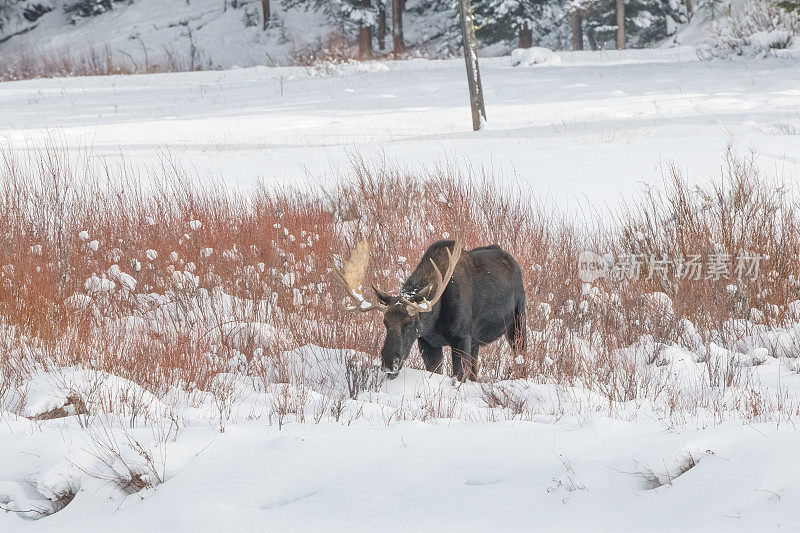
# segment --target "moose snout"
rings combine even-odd
[[[389,379],[394,379],[398,374],[401,367],[401,361],[400,357],[396,357],[391,360],[388,364],[384,358],[384,364],[382,365],[382,369]]]

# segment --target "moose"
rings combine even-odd
[[[369,245],[365,240],[358,243],[340,269],[334,265],[334,271],[355,305],[345,305],[346,310],[363,312],[380,311],[384,313],[383,321],[386,329],[386,337],[381,353],[382,369],[390,380],[396,377],[416,341],[427,371],[443,373],[443,346],[451,347],[453,376],[460,380],[476,380],[478,373],[478,354],[480,347],[492,342],[504,334],[514,355],[525,348],[525,311],[526,299],[519,265],[512,256],[495,244],[463,251],[463,238],[457,235],[455,240],[439,240],[429,247],[416,267],[395,296],[373,286],[377,301],[367,301],[362,292],[369,256]]]

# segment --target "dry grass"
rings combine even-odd
[[[750,319],[754,308],[767,321],[782,321],[788,309],[785,304],[800,298],[800,285],[796,277],[800,267],[800,215],[793,191],[760,175],[753,155],[739,159],[729,150],[725,158],[722,178],[704,187],[692,187],[676,168],[669,168],[663,191],[649,191],[644,200],[630,206],[619,218],[622,228],[622,235],[618,242],[624,252],[642,254],[647,257],[660,257],[663,253],[673,258],[700,254],[706,260],[715,254],[727,256],[735,264],[740,256],[757,255],[761,257],[758,276],[742,276],[741,280],[703,276],[700,280],[677,280],[673,274],[665,284],[657,276],[643,287],[643,291],[662,291],[673,300],[679,318],[689,318],[701,329],[714,330],[731,317]],[[646,265],[642,272],[648,273]]]
[[[392,290],[412,271],[428,244],[457,230],[463,232],[468,247],[497,243],[518,258],[528,299],[529,347],[514,360],[502,341],[482,353],[481,380],[529,379],[537,382],[584,386],[603,395],[610,403],[669,397],[668,383],[655,377],[656,365],[637,365],[630,349],[645,336],[661,347],[680,341],[689,319],[705,339],[720,343],[719,332],[725,320],[761,314],[763,323],[779,324],[789,320],[787,302],[800,299],[797,280],[799,249],[796,201],[786,191],[759,178],[752,160],[728,156],[723,179],[696,190],[672,168],[664,192],[650,194],[619,214],[614,230],[600,231],[595,221],[569,221],[523,192],[509,187],[483,169],[442,166],[414,175],[384,161],[369,164],[355,157],[334,189],[305,191],[259,188],[245,195],[231,192],[219,183],[200,183],[166,161],[159,172],[142,178],[128,167],[108,168],[86,155],[71,156],[54,146],[27,160],[3,151],[0,172],[0,315],[8,326],[0,356],[0,392],[17,384],[33,369],[80,364],[132,380],[160,398],[172,387],[211,392],[218,408],[221,432],[232,409],[232,384],[214,379],[222,372],[250,376],[262,390],[275,392],[271,416],[281,425],[289,412],[302,417],[299,401],[307,396],[310,385],[280,358],[285,351],[309,344],[376,355],[384,338],[380,315],[347,314],[336,303],[345,297],[330,271],[332,256],[344,254],[356,240],[366,236],[373,244],[368,282]],[[679,282],[599,280],[590,291],[577,280],[577,256],[584,249],[622,253],[707,253],[721,250],[733,257],[742,250],[765,255],[761,276],[728,291],[729,279]],[[349,398],[377,388],[380,378],[368,361],[347,360]],[[728,388],[739,379],[733,370],[710,361],[708,387]],[[499,387],[485,389],[485,403],[522,411],[526,407]],[[431,397],[428,417],[456,409]],[[675,310],[667,309],[652,298],[652,291],[667,292]],[[347,399],[318,408],[342,417]],[[765,407],[750,398],[749,411]],[[413,355],[408,364],[421,368],[421,360]]]
[[[666,486],[672,486],[675,480],[699,464],[700,459],[689,452],[684,452],[675,462],[672,466],[664,462],[663,467],[660,471],[647,467],[637,474],[640,478],[641,488],[644,490],[652,490]]]
[[[78,51],[22,49],[4,54],[0,59],[0,81],[11,81],[40,78],[119,75],[167,72],[179,72],[198,69],[198,65],[193,65],[191,60],[178,53],[169,52],[156,58],[149,58],[145,49],[145,59],[136,60],[132,56],[114,51],[108,47],[89,46]]]

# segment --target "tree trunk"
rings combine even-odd
[[[372,36],[372,26],[360,26],[359,29],[358,40],[359,52],[359,59],[370,59],[373,57]]]
[[[478,131],[487,121],[477,56],[478,49],[473,16],[469,0],[459,0],[460,19],[462,32],[462,45],[464,49],[473,125],[473,130]]]
[[[393,51],[396,57],[402,56],[405,52],[403,22],[404,0],[392,0],[392,25]]]
[[[269,24],[269,20],[271,15],[270,6],[270,0],[261,0],[262,5],[263,21],[263,30],[267,29]]]
[[[533,38],[532,29],[530,26],[529,22],[525,21],[523,26],[519,31],[519,48],[531,48],[533,45]]]
[[[377,29],[378,33],[378,47],[380,51],[384,51],[386,47],[387,19],[386,9],[384,4],[381,4],[379,8],[378,17],[378,25]]]
[[[691,20],[693,15],[693,11],[692,0],[685,0],[685,5],[687,13],[687,20]]]
[[[617,31],[617,49],[621,50],[626,49],[625,20],[625,0],[616,0],[616,14],[618,30]]]
[[[572,35],[572,50],[583,50],[583,40],[582,21],[582,17],[580,13],[574,10],[570,15]]]

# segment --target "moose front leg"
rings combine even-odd
[[[470,374],[467,378],[473,381],[477,381],[478,372],[479,368],[479,347],[480,345],[476,342],[472,342]]]
[[[418,345],[427,371],[437,373],[442,373],[443,363],[443,352],[442,347],[436,347],[432,346],[427,342],[421,338],[418,338]]]
[[[451,349],[453,372],[453,376],[462,382],[466,379],[475,380],[474,370],[473,355],[477,356],[477,350],[473,350],[471,339],[469,336],[455,340],[451,345]]]

